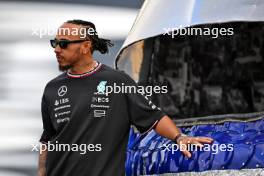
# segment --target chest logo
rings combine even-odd
[[[97,92],[100,94],[104,94],[105,93],[105,89],[107,88],[105,88],[107,81],[102,81],[98,84],[97,88]]]
[[[58,89],[58,95],[60,96],[64,96],[67,92],[67,87],[64,85],[62,86]]]

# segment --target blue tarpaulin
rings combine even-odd
[[[160,136],[153,130],[144,136],[134,132],[133,128],[131,128],[129,141],[128,145],[126,167],[126,176],[159,174],[168,173],[191,172],[200,172],[210,170],[246,169],[264,168],[264,118],[255,121],[243,122],[235,122],[229,121],[219,124],[209,124],[195,125],[181,128],[182,132],[188,135],[195,136],[206,136],[214,139],[214,143],[203,149],[195,149],[192,153],[192,157],[189,159],[183,156],[181,152],[176,148],[177,146],[172,141]]]

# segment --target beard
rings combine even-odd
[[[62,66],[63,65],[58,65],[59,71],[60,71],[64,72],[73,67],[72,65],[68,65]]]

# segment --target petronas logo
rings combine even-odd
[[[98,84],[97,88],[97,92],[100,94],[104,94],[105,92],[106,87],[105,89],[107,81],[102,81]]]

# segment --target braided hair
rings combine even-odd
[[[108,47],[112,47],[113,45],[110,40],[101,38],[99,38],[98,34],[97,34],[95,25],[91,22],[86,21],[77,19],[73,20],[68,20],[66,23],[74,24],[79,25],[86,27],[86,36],[88,36],[92,43],[92,52],[96,50],[103,54],[108,53],[109,51]],[[93,35],[89,35],[91,34],[88,32],[90,28],[92,28],[94,32],[93,31]]]

